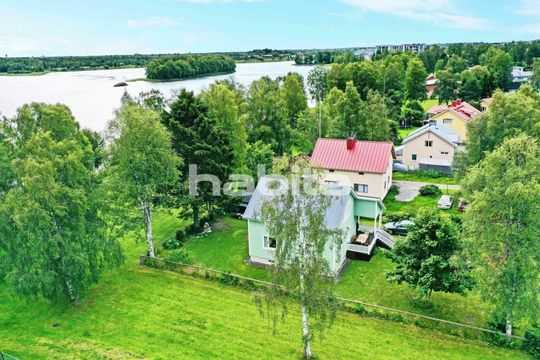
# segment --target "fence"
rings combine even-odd
[[[378,305],[348,298],[338,297],[338,300],[342,302],[344,310],[364,316],[371,316],[408,324],[413,324],[420,327],[427,328],[466,338],[478,338],[478,333],[485,336],[498,337],[501,339],[524,340],[522,336],[512,335],[508,336],[498,331],[429,316],[411,312]],[[142,265],[167,270],[196,277],[219,281],[224,284],[240,287],[249,290],[255,290],[277,285],[273,283],[244,276],[191,264],[183,264],[160,258],[152,258],[145,256],[140,256],[140,263]],[[284,292],[288,290],[281,287]]]

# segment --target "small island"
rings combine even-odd
[[[148,80],[165,81],[172,81],[213,75],[233,73],[236,69],[235,61],[231,58],[223,55],[213,54],[211,55],[176,55],[160,57],[149,61],[146,67],[146,75]]]

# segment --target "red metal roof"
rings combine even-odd
[[[388,167],[393,146],[391,142],[363,141],[354,140],[354,147],[350,150],[347,149],[347,140],[341,139],[327,139],[319,138],[316,143],[311,159],[311,164],[322,168],[360,172],[381,173],[385,173]]]
[[[457,100],[448,105],[444,105],[444,104],[432,106],[427,112],[431,115],[435,115],[445,110],[449,109],[454,111],[465,120],[468,121],[480,114],[480,111],[470,104],[464,101]]]

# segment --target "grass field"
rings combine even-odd
[[[431,107],[438,104],[438,99],[426,99],[420,103],[422,107],[425,111],[429,110]]]
[[[260,318],[249,292],[201,279],[195,279],[157,270],[142,268],[137,264],[137,256],[145,251],[145,244],[129,239],[123,242],[126,249],[126,264],[118,271],[109,271],[102,277],[101,282],[90,290],[79,306],[53,305],[46,301],[23,301],[12,297],[5,285],[0,285],[0,349],[23,359],[133,359],[137,358],[158,359],[254,359],[299,359],[301,355],[300,324],[298,309],[294,306],[274,337],[267,321]],[[467,340],[413,326],[346,313],[340,313],[334,326],[322,340],[316,339],[314,350],[319,359],[349,359],[353,358],[376,359],[527,359],[523,353],[488,346],[481,342]],[[234,241],[225,242],[215,234],[191,241],[187,247],[209,265],[219,267],[221,263],[212,256],[221,256],[228,265],[238,266],[239,256],[231,254],[240,247],[236,241],[245,241],[245,233],[239,220],[229,219],[225,222],[229,227],[223,234],[234,234]],[[175,228],[184,224],[173,216],[163,214],[157,217],[155,229],[158,242],[173,235]],[[343,284],[354,282],[358,274],[366,281],[369,274],[366,263],[352,268],[351,276]],[[206,253],[211,245],[218,247],[211,256]],[[370,285],[365,282],[357,285],[361,288]],[[225,248],[229,245],[233,247],[228,253]]]
[[[85,301],[77,307],[67,308],[42,302],[25,303],[7,296],[5,287],[0,287],[0,296],[3,300],[0,304],[0,348],[22,359],[219,359],[300,359],[301,353],[299,311],[293,306],[285,322],[280,326],[276,335],[272,335],[267,322],[260,318],[249,292],[223,286],[206,280],[183,277],[176,274],[144,269],[132,264],[120,272],[107,274],[101,283],[90,291]],[[314,350],[319,359],[349,359],[353,358],[374,359],[526,359],[525,355],[518,352],[491,347],[479,342],[469,341],[407,325],[342,313],[338,317],[335,325],[322,341],[315,341]]]
[[[437,209],[437,204],[439,199],[441,195],[424,196],[420,195],[416,196],[412,201],[408,202],[404,202],[396,200],[394,194],[389,193],[385,198],[383,202],[386,208],[386,212],[408,212],[415,213],[423,209]],[[458,200],[454,198],[453,206],[452,209],[446,210],[439,210],[440,212],[457,215],[462,214],[456,210]],[[442,190],[442,194],[447,194],[452,195],[457,193],[457,190],[448,190],[444,189],[446,190]]]
[[[405,139],[410,133],[418,129],[418,127],[412,127],[407,129],[399,128],[398,130],[398,134],[401,139]]]
[[[442,175],[437,177],[433,177],[421,171],[410,171],[406,172],[394,172],[392,176],[393,180],[400,181],[404,181],[427,182],[429,183],[440,184],[459,185],[459,181],[456,178]]]
[[[391,270],[395,267],[394,263],[384,255],[385,250],[379,248],[370,262],[358,261],[352,261],[347,268],[341,282],[337,285],[336,290],[339,295],[348,298],[423,314],[470,324],[483,326],[488,318],[488,309],[474,293],[466,297],[443,293],[433,293],[433,304],[432,308],[422,308],[414,307],[410,300],[416,295],[413,289],[408,286],[389,283],[385,276],[386,271]],[[185,247],[190,253],[196,263],[211,268],[251,277],[262,280],[270,280],[266,269],[247,264],[246,259],[248,255],[247,232],[247,224],[243,221],[230,218],[223,218],[220,223],[221,230],[200,238],[192,238],[186,243]],[[429,202],[435,201],[430,197]]]

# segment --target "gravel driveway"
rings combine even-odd
[[[412,201],[419,194],[419,190],[422,186],[431,184],[432,183],[423,182],[401,181],[393,181],[393,184],[400,186],[400,192],[396,195],[395,199],[399,201],[406,202]],[[459,190],[461,185],[449,185],[433,184],[438,186],[442,190],[448,189],[451,190]]]

